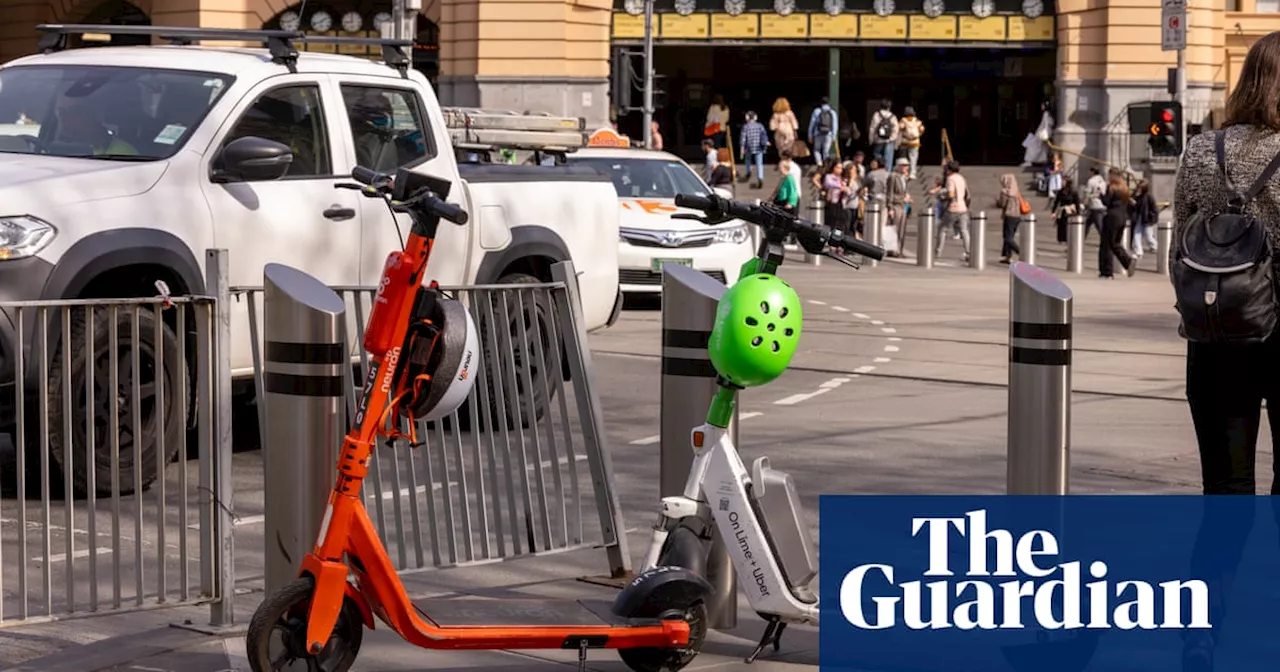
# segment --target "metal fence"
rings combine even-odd
[[[622,576],[631,569],[598,407],[591,381],[590,364],[572,270],[558,269],[567,280],[530,284],[444,287],[445,293],[464,302],[480,330],[482,355],[477,380],[466,405],[440,423],[417,422],[415,446],[404,440],[386,441],[375,449],[362,495],[393,564],[401,572],[460,565],[602,545],[608,552],[611,576]],[[334,287],[347,304],[346,334],[353,365],[347,387],[348,422],[354,415],[358,392],[369,363],[362,344],[374,287]],[[237,287],[231,294],[248,305],[256,390],[263,400],[261,338],[263,308],[261,287]],[[258,404],[259,428],[265,408]]]
[[[218,625],[229,620],[229,575],[225,570],[230,551],[229,515],[221,502],[230,502],[229,435],[219,431],[230,423],[223,410],[230,370],[219,364],[217,346],[225,303],[208,296],[148,299],[0,302],[7,324],[3,377],[14,384],[5,399],[5,413],[13,418],[11,445],[0,460],[0,626],[105,612],[212,602],[211,621]],[[210,252],[209,288],[225,288],[224,253]]]

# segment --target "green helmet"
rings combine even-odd
[[[760,273],[744,277],[729,289],[720,300],[708,348],[711,361],[718,373],[729,382],[742,388],[762,385],[772,381],[786,369],[797,349],[802,320],[801,302],[793,288],[775,274]]]

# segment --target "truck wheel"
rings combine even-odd
[[[557,384],[553,376],[560,376],[560,371],[550,369],[552,348],[561,349],[559,344],[552,345],[550,341],[550,320],[554,319],[553,309],[542,296],[532,297],[526,293],[523,314],[518,304],[508,299],[505,325],[500,303],[495,302],[492,311],[493,323],[488,322],[489,310],[482,306],[477,320],[485,366],[483,377],[489,400],[489,417],[500,428],[499,417],[505,417],[508,429],[527,428],[532,424],[529,414],[529,402],[534,406],[533,419],[540,420],[546,415]],[[543,281],[534,276],[521,273],[513,273],[500,277],[496,284],[537,284]],[[512,381],[506,353],[501,351],[504,342],[511,343],[516,375]],[[471,428],[469,405],[465,405],[460,411],[460,423],[463,428]],[[491,368],[492,363],[501,366],[502,399],[500,404],[497,392],[498,379]],[[540,336],[542,359],[538,359],[533,339]],[[521,336],[520,321],[523,317],[525,324],[524,332],[529,341],[527,348]],[[532,387],[526,383],[524,372],[527,360]],[[509,337],[490,333],[495,328],[504,328]],[[486,422],[482,413],[475,423],[479,426]],[[490,341],[492,337],[500,351],[495,352]]]
[[[86,363],[86,318],[84,310],[71,312],[70,369],[64,368],[60,350],[50,352],[48,426],[50,454],[59,469],[65,469],[68,454],[72,455],[71,474],[77,496],[88,494],[88,440],[84,418],[93,417],[95,445],[92,467],[96,494],[110,497],[116,484],[122,496],[146,489],[157,477],[157,413],[163,409],[164,465],[174,460],[185,425],[186,400],[179,398],[181,376],[189,376],[189,371],[181,369],[176,333],[167,323],[162,326],[161,344],[156,342],[156,313],[146,308],[137,311],[139,328],[138,351],[141,428],[135,428],[133,398],[133,348],[132,311],[116,310],[117,342],[111,343],[110,309],[95,309],[93,324],[93,362],[94,408],[86,411],[86,386],[90,379]],[[118,399],[119,479],[113,484],[110,401],[113,394]],[[71,437],[64,436],[63,384],[70,377],[72,421]],[[114,347],[117,354],[117,389],[110,390],[110,351]],[[157,372],[155,353],[162,348],[163,371]],[[163,396],[157,394],[157,377],[163,381]],[[141,480],[136,479],[135,466],[140,466]]]

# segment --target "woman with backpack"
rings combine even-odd
[[[1180,319],[1179,334],[1187,340],[1186,395],[1198,445],[1203,494],[1257,495],[1256,454],[1262,401],[1266,399],[1270,428],[1273,478],[1268,492],[1280,496],[1280,479],[1275,478],[1280,449],[1280,340],[1274,336],[1277,324],[1276,277],[1271,242],[1280,237],[1280,133],[1280,31],[1258,38],[1244,58],[1237,84],[1227,98],[1221,130],[1194,135],[1187,142],[1176,174],[1170,272]],[[1254,507],[1212,508],[1207,501],[1192,557],[1191,573],[1209,583],[1209,618],[1214,630],[1184,631],[1183,669],[1211,669],[1224,607],[1221,596],[1228,594],[1246,542],[1254,525]],[[1226,207],[1235,198],[1237,208]]]
[[[1102,202],[1106,210],[1103,220],[1102,237],[1099,248],[1099,277],[1110,279],[1114,278],[1114,268],[1113,259],[1119,261],[1128,276],[1132,276],[1136,270],[1136,262],[1123,247],[1123,234],[1125,225],[1128,220],[1132,199],[1130,191],[1124,177],[1118,173],[1112,173],[1108,182],[1108,190],[1102,198]]]
[[[1146,251],[1157,252],[1155,233],[1158,216],[1158,209],[1154,199],[1150,192],[1148,181],[1143,179],[1138,182],[1134,195],[1134,200],[1131,215],[1132,227],[1131,246],[1132,254],[1135,259],[1141,259]]]
[[[1001,264],[1011,264],[1021,253],[1016,237],[1022,216],[1022,209],[1021,204],[1025,202],[1020,193],[1016,176],[1011,173],[1006,173],[1000,176],[1001,191],[994,205],[1002,211],[1002,229]]]
[[[924,131],[924,124],[916,115],[914,108],[906,105],[902,119],[899,123],[901,145],[905,150],[906,157],[909,162],[909,168],[908,179],[913,180],[917,179],[917,168],[922,136]]]

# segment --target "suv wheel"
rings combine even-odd
[[[133,312],[116,309],[116,342],[111,341],[111,309],[95,309],[92,327],[92,378],[95,407],[86,409],[86,387],[89,381],[86,310],[71,312],[70,368],[64,368],[61,350],[53,352],[49,366],[48,428],[50,453],[57,468],[64,470],[71,455],[71,475],[77,496],[87,494],[91,468],[96,494],[109,497],[116,485],[121,496],[132,494],[151,485],[178,453],[180,439],[185,431],[187,405],[181,395],[182,376],[190,376],[180,359],[176,332],[167,324],[161,324],[159,342],[156,335],[157,317],[153,309],[138,309],[137,367],[140,396],[136,401],[141,423],[135,423]],[[117,400],[117,427],[119,439],[118,482],[113,479],[112,454],[111,397]],[[69,376],[71,393],[71,436],[64,435],[64,382]],[[88,458],[88,438],[84,418],[94,419],[94,453],[91,467]],[[117,385],[111,390],[111,350],[115,348]],[[159,437],[163,437],[163,463],[158,465]],[[163,372],[157,370],[156,351],[161,351]]]

